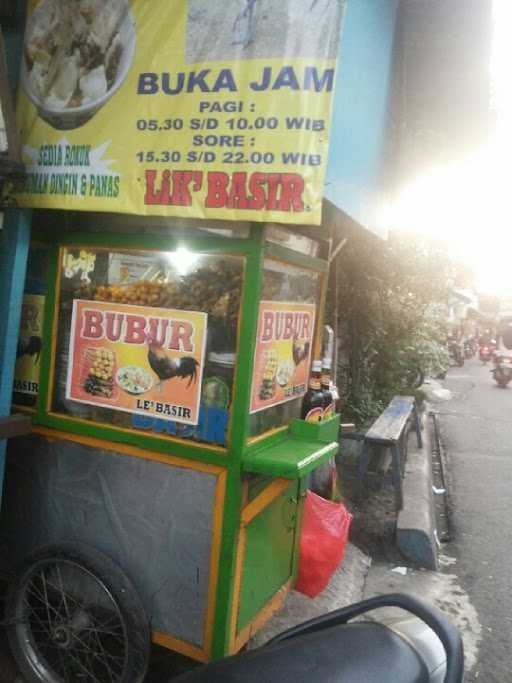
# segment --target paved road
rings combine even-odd
[[[453,399],[434,408],[440,412],[441,437],[447,453],[451,495],[453,543],[449,544],[457,559],[455,570],[463,587],[477,610],[482,627],[482,640],[477,664],[468,675],[468,683],[512,683],[512,385],[505,390],[498,388],[489,372],[477,359],[466,361],[465,367],[451,369],[444,385],[454,393]]]

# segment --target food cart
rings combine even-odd
[[[334,456],[338,447],[338,417],[311,424],[298,419],[313,357],[319,357],[330,242],[320,227],[310,230],[276,225],[38,211],[34,216],[33,241],[26,286],[27,312],[32,332],[22,330],[20,362],[28,362],[39,374],[37,384],[15,384],[15,403],[32,416],[33,434],[11,442],[0,534],[11,563],[19,563],[41,545],[53,544],[49,554],[29,559],[11,596],[11,641],[27,660],[52,667],[95,666],[73,644],[99,623],[85,595],[87,581],[95,581],[96,608],[119,621],[119,634],[130,633],[129,613],[142,608],[150,623],[152,641],[202,662],[238,651],[281,605],[294,582],[303,498],[309,473]],[[78,561],[77,541],[107,557],[118,569],[95,565],[94,557]],[[139,680],[125,673],[126,656],[114,658],[108,680]],[[123,594],[133,592],[140,604],[123,609]],[[72,561],[59,566],[68,549]],[[41,315],[41,333],[33,332]]]

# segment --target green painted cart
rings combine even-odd
[[[309,473],[333,457],[338,448],[338,417],[314,424],[298,420],[312,357],[319,353],[330,244],[325,229],[291,229],[276,225],[160,220],[124,216],[41,212],[34,215],[33,268],[39,276],[27,275],[27,295],[33,295],[36,279],[41,292],[41,266],[44,262],[45,300],[38,394],[19,391],[14,396],[17,407],[32,414],[33,434],[11,442],[0,534],[12,560],[20,563],[40,545],[84,544],[114,562],[132,587],[150,623],[152,641],[203,662],[238,651],[282,604],[295,579],[302,504]],[[151,389],[136,387],[129,408],[122,388],[118,365],[127,363],[116,341],[95,340],[76,322],[80,311],[97,309],[119,317],[127,311],[151,319],[151,310],[173,309],[173,319],[190,320],[191,311],[205,315],[202,353],[186,355],[184,345],[172,352],[147,334],[136,358],[149,357],[144,371]],[[61,594],[77,607],[57,635],[45,633],[57,653],[44,648],[26,615],[11,638],[33,643],[20,653],[29,663],[39,659],[56,668],[81,656],[67,642],[94,620],[74,588]],[[11,599],[14,614],[22,614],[29,590],[55,589],[58,564],[50,561],[45,573],[29,564]],[[165,410],[171,396],[197,399],[195,421]],[[85,354],[91,367],[75,371],[79,335],[88,337],[101,362]],[[165,376],[155,358],[165,364],[164,351],[171,355],[174,371]],[[112,680],[138,680],[113,672]],[[73,571],[64,568],[64,582],[73,580]]]

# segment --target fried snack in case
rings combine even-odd
[[[88,368],[86,378],[84,384],[84,390],[88,393],[95,396],[102,396],[109,399],[112,398],[114,387],[113,379],[114,375],[115,355],[113,351],[103,348],[89,348],[86,352],[86,363]]]
[[[267,400],[274,397],[276,385],[276,378],[278,367],[278,363],[279,359],[277,351],[274,349],[270,349],[265,354],[262,377],[259,394],[259,398],[262,400]]]

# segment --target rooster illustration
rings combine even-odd
[[[148,361],[151,368],[159,378],[160,384],[164,381],[177,377],[184,378],[190,378],[187,387],[197,380],[197,367],[199,364],[197,360],[191,357],[183,357],[175,360],[169,357],[163,349],[161,344],[151,337],[148,341]]]
[[[18,341],[16,356],[18,358],[25,356],[35,356],[35,363],[39,362],[39,358],[42,348],[42,342],[41,337],[37,336],[30,336],[29,338],[21,337]]]
[[[293,360],[296,366],[297,366],[304,360],[308,357],[309,353],[310,345],[310,341],[299,342],[296,337],[293,339],[292,354]]]

